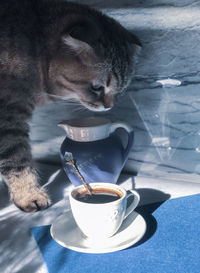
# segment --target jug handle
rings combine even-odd
[[[132,127],[122,122],[115,122],[111,124],[110,129],[110,133],[113,133],[116,129],[121,128],[123,128],[128,134],[128,141],[127,145],[124,150],[124,158],[126,158],[131,147],[133,143],[134,134],[133,131]]]

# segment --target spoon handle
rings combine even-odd
[[[78,175],[87,191],[89,195],[92,195],[92,190],[90,186],[88,185],[90,184],[87,184],[84,178],[81,174],[77,167],[74,159],[73,158],[72,153],[66,152],[65,155],[65,159],[67,164],[71,165],[74,169],[77,175]]]

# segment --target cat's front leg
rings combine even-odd
[[[26,120],[31,117],[32,109],[32,104],[29,108],[28,102],[24,103],[21,99],[20,102],[0,103],[0,172],[9,189],[11,198],[17,206],[24,211],[29,212],[35,211],[46,208],[50,204],[50,200],[46,192],[40,188],[37,181],[38,179],[37,174],[32,165],[32,160],[31,151],[29,143],[29,128]]]
[[[36,172],[33,168],[29,167],[25,167],[23,170],[19,171],[14,170],[10,171],[7,175],[3,175],[3,177],[9,189],[11,198],[17,207],[26,212],[32,212],[44,209],[50,205],[50,200],[47,194],[43,189],[39,188],[39,186],[37,183],[37,176]]]

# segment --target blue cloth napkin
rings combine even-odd
[[[49,231],[51,226],[42,226],[32,228],[32,233],[38,245],[48,269],[49,273],[127,273],[200,273],[200,194],[191,196],[170,200],[163,203],[158,203],[141,207],[136,210],[145,218],[147,225],[147,231],[143,238],[136,245],[124,250],[116,252],[104,254],[91,254],[81,253],[67,249],[59,245],[52,239]]]

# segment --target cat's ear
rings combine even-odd
[[[129,33],[128,38],[128,42],[131,44],[133,44],[137,46],[142,47],[142,43],[141,42],[137,36],[130,32]]]
[[[142,45],[140,41],[137,36],[130,32],[129,31],[128,39],[128,43],[130,51],[132,54],[134,63],[137,63],[138,61],[138,57],[140,56],[142,48]]]
[[[92,52],[93,50],[92,46],[97,38],[97,31],[94,30],[94,26],[85,23],[85,24],[73,26],[68,33],[63,36],[63,40],[65,44],[69,46],[72,50],[78,54],[85,52],[88,53]]]
[[[141,53],[142,48],[142,44],[138,38],[137,36],[130,32],[128,32],[128,37],[127,39],[128,43],[128,47],[130,50],[132,58],[133,63],[136,64],[138,63],[139,57]]]
[[[92,47],[87,43],[73,37],[69,34],[64,36],[63,35],[62,39],[65,44],[75,53],[78,55],[80,55],[82,53],[88,53],[92,52]]]

